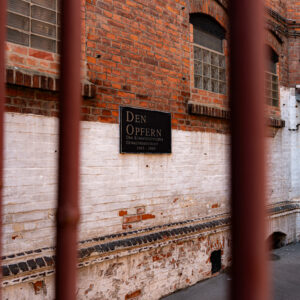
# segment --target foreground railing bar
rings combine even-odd
[[[62,35],[60,71],[61,72],[60,89],[60,112],[59,145],[59,172],[57,222],[56,278],[56,300],[72,300],[76,299],[76,277],[77,255],[77,228],[79,220],[78,188],[79,184],[79,149],[80,105],[81,101],[80,86],[80,54],[81,40],[80,29],[81,23],[80,0],[62,0],[61,6],[62,10],[61,25]]]
[[[231,153],[232,199],[232,221],[233,227],[232,236],[233,240],[232,251],[233,258],[231,296],[231,300],[269,300],[269,287],[267,257],[267,248],[265,240],[266,225],[265,206],[265,152],[264,141],[265,137],[264,96],[264,37],[263,0],[230,0],[230,59],[231,63],[230,80],[230,99],[232,107],[232,149]]]
[[[0,258],[1,260],[2,246],[2,205],[3,183],[3,162],[4,156],[3,158],[4,146],[4,115],[5,93],[5,52],[6,30],[6,14],[7,0],[1,0],[0,3]],[[2,297],[2,293],[0,288],[0,300]],[[2,271],[0,277],[2,278]]]

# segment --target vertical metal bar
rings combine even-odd
[[[60,88],[60,105],[59,170],[58,198],[57,221],[57,242],[56,265],[56,300],[72,300],[76,299],[76,278],[77,256],[77,227],[79,220],[79,206],[78,202],[79,182],[79,146],[80,106],[81,101],[80,84],[80,60],[81,36],[80,31],[81,23],[80,0],[62,0],[61,5],[62,13],[61,24],[62,36],[60,71],[61,71]]]
[[[0,258],[1,260],[2,240],[2,201],[3,179],[3,162],[4,156],[3,158],[4,140],[4,115],[5,93],[5,56],[6,34],[6,4],[7,6],[6,0],[2,0],[0,3]],[[0,290],[0,300],[2,297],[1,288]],[[2,271],[0,276],[2,277]]]
[[[264,71],[265,67],[264,56],[264,13],[263,0],[230,0],[230,59],[231,63],[230,72],[230,99],[232,107],[232,145],[231,160],[232,166],[231,170],[232,182],[232,236],[233,240],[232,253],[233,254],[231,300],[269,300],[269,287],[266,238],[265,191],[265,152],[264,83]]]

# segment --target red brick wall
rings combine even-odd
[[[295,87],[295,85],[299,85],[300,83],[300,38],[296,38],[298,39],[292,37],[292,38],[289,39],[289,84],[291,87]]]
[[[82,120],[118,123],[118,114],[119,104],[172,112],[172,125],[174,129],[228,132],[229,122],[223,117],[222,110],[216,117],[189,115],[187,102],[191,101],[223,110],[228,110],[228,96],[193,88],[193,66],[192,27],[189,23],[189,13],[202,12],[214,17],[227,32],[228,39],[228,20],[226,7],[213,0],[169,0],[165,1],[129,0],[125,2],[121,0],[86,1],[82,0],[83,6],[82,31],[83,79],[90,81],[97,87],[95,97],[82,100]],[[8,91],[7,110],[11,111],[28,112],[49,115],[58,115],[57,93],[53,91],[35,91],[29,88],[24,89],[10,85]],[[32,71],[56,75],[58,71],[58,62],[59,56],[51,53],[34,50],[8,43],[7,48],[8,65]],[[288,41],[284,33],[276,32],[283,43],[278,42],[275,35],[267,30],[266,41],[279,55],[279,70],[280,84],[285,86],[297,82],[297,49],[296,40],[292,38]],[[266,0],[266,5],[276,11],[282,16],[286,16],[287,2]],[[268,28],[274,32],[281,21],[266,14],[269,21]],[[270,116],[280,117],[280,108],[269,107]],[[228,53],[227,42],[224,42],[226,57]],[[288,61],[288,47],[292,58]]]
[[[300,5],[299,0],[288,0],[287,3],[287,18],[295,20],[298,24],[300,21]]]
[[[289,39],[289,72],[290,70],[289,77],[289,85],[293,87],[300,84],[300,4],[299,0],[288,0],[287,3],[287,15],[289,19],[293,20],[291,23],[290,30],[293,35]]]
[[[291,0],[265,0],[265,5],[270,8],[271,8],[277,12],[284,17],[288,16],[287,15],[287,8],[288,2]]]
[[[84,119],[112,122],[118,122],[118,105],[128,105],[172,112],[173,128],[187,130],[202,130],[226,132],[228,128],[228,121],[187,115],[187,104],[191,97],[191,52],[189,15],[191,11],[187,1],[127,1],[125,5],[122,1],[105,1],[99,2],[91,1],[87,6],[87,60],[88,76],[92,82],[98,86],[97,100],[85,102],[84,105],[87,113]],[[226,21],[224,10],[213,1],[209,1],[212,7],[208,6],[206,12],[213,14],[224,26]],[[199,97],[205,96],[207,101],[210,96],[217,106],[225,106],[225,96],[217,94],[201,95],[204,91],[199,91]],[[198,94],[197,90],[193,90],[193,94]],[[198,8],[193,7],[193,12]]]
[[[188,1],[175,1],[171,0],[163,2],[158,1],[130,1],[125,4],[121,1],[112,2],[108,1],[97,2],[93,1],[87,6],[87,43],[88,77],[99,87],[97,97],[100,108],[87,108],[92,104],[96,106],[96,102],[88,102],[86,108],[89,113],[88,119],[95,119],[94,114],[99,114],[98,121],[118,122],[118,105],[130,105],[172,112],[173,128],[188,130],[216,130],[227,131],[227,124],[225,120],[188,116],[187,111],[187,103],[191,101],[223,109],[228,109],[228,96],[193,88],[193,70],[192,27],[189,23],[189,14],[197,12],[205,13],[215,18],[226,31],[228,39],[228,18],[226,8],[212,0]],[[279,70],[281,85],[288,85],[287,39],[281,36],[284,40],[282,45],[277,41],[275,36],[267,32],[267,42],[280,56]],[[282,1],[268,3],[281,13],[286,10],[286,4]],[[279,107],[269,107],[271,116],[281,116]],[[227,42],[225,41],[225,55],[228,56]],[[229,65],[228,59],[225,64]]]

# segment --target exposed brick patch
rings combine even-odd
[[[128,294],[125,296],[125,300],[132,299],[136,298],[141,295],[141,290],[137,290],[133,292]]]
[[[16,85],[45,90],[52,91],[59,91],[59,78],[53,76],[31,72],[30,71],[13,68],[6,68],[6,82],[9,84]],[[84,82],[81,84],[82,96],[86,98],[94,98],[96,94],[96,86],[88,82]]]
[[[216,208],[220,207],[220,204],[218,203],[216,203],[211,206],[212,208]]]
[[[122,229],[127,230],[127,229],[131,229],[133,225],[133,223],[141,222],[141,221],[155,218],[155,215],[151,214],[145,214],[146,210],[145,206],[140,206],[135,208],[136,212],[137,213],[132,213],[130,214],[129,215],[127,210],[123,210],[119,211],[119,216],[123,216],[123,218]]]
[[[132,229],[132,224],[126,224],[128,225],[123,224],[122,227],[122,229],[127,230],[128,229]]]
[[[33,283],[33,287],[36,295],[37,294],[38,294],[43,287],[43,281],[38,281]]]
[[[138,222],[142,220],[142,216],[140,215],[127,215],[129,216],[124,216],[123,221],[124,224],[131,223],[133,223]]]
[[[137,214],[144,214],[145,212],[145,207],[137,207],[136,210]]]
[[[155,215],[151,214],[143,214],[142,216],[142,220],[152,219],[155,218]]]
[[[45,282],[42,280],[38,281],[37,281],[33,283],[32,283],[35,294],[35,295],[42,294],[46,295],[47,294],[47,290]]]

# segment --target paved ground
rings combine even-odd
[[[300,243],[296,243],[273,251],[272,269],[273,287],[273,300],[300,300]],[[161,299],[162,300],[226,300],[227,298],[229,289],[228,284],[231,280],[228,274],[223,273],[216,277],[208,280],[203,281],[193,286]]]

